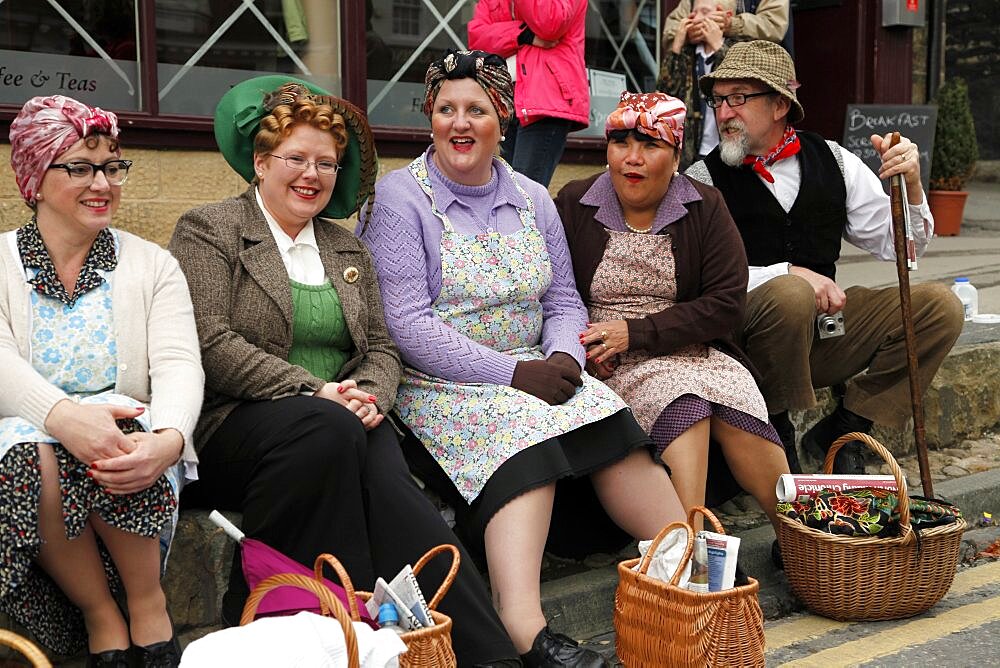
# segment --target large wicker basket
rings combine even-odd
[[[398,657],[400,668],[451,668],[457,666],[457,660],[452,647],[451,638],[452,619],[435,609],[452,584],[460,566],[460,553],[454,545],[444,544],[431,549],[412,567],[415,575],[435,556],[450,551],[452,558],[452,564],[444,580],[428,605],[434,622],[434,626],[407,632],[400,636],[407,647],[407,651]],[[347,595],[351,620],[360,621],[360,616],[354,593],[366,602],[372,596],[369,592],[355,591],[352,583],[344,568],[336,558],[328,554],[323,554],[318,557],[315,563],[315,573],[317,580],[321,580],[324,564],[330,565],[338,575]]]
[[[52,668],[52,664],[42,651],[33,643],[27,639],[9,630],[0,629],[0,644],[12,648],[16,650],[29,660],[34,668]]]
[[[725,533],[717,518],[707,509],[699,506],[691,509],[687,523],[675,522],[661,530],[642,559],[632,559],[618,563],[620,579],[615,598],[614,623],[618,658],[629,668],[669,666],[673,668],[716,666],[736,667],[765,665],[763,616],[758,600],[759,583],[751,577],[747,585],[717,592],[699,593],[678,586],[679,579],[693,551],[694,537],[693,522],[695,513],[703,513],[717,533]],[[646,575],[651,558],[660,542],[676,527],[687,530],[687,546],[679,567],[668,583]]]
[[[965,521],[922,530],[918,539],[910,524],[909,498],[904,477],[893,456],[876,440],[866,434],[855,432],[841,437],[829,449],[824,465],[824,473],[831,473],[835,454],[844,444],[855,440],[863,442],[889,465],[899,490],[900,535],[892,538],[838,536],[808,527],[788,517],[779,516],[779,536],[786,575],[795,594],[815,613],[840,621],[882,620],[909,617],[925,611],[938,602],[949,590],[955,574],[962,535],[967,528]]]

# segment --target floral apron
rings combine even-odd
[[[640,425],[648,434],[666,406],[684,394],[691,394],[745,413],[766,423],[768,419],[765,403],[750,372],[737,361],[719,350],[704,344],[692,344],[678,349],[668,355],[653,355],[644,351],[628,351],[618,356],[618,367],[606,383],[630,405]],[[611,231],[605,252],[592,281],[589,314],[592,322],[645,317],[674,305],[676,298],[675,258],[672,251],[670,235],[645,235]]]
[[[438,462],[467,502],[473,502],[495,471],[512,456],[529,447],[607,417],[627,407],[606,385],[582,373],[583,385],[570,400],[556,407],[513,387],[484,383],[459,383],[433,377],[405,367],[397,398],[398,414]],[[551,284],[552,272],[545,240],[536,226],[534,204],[515,178],[512,168],[503,164],[528,206],[517,210],[523,227],[509,236],[494,232],[470,235],[456,232],[446,214],[438,210],[423,155],[411,163],[408,170],[429,199],[432,210],[445,227],[441,240],[442,283],[440,293],[432,306],[437,317],[461,334],[480,344],[520,360],[544,359],[540,344],[543,325],[541,298]]]

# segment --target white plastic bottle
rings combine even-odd
[[[967,277],[957,277],[951,289],[962,302],[964,310],[964,317],[965,321],[971,321],[973,317],[978,314],[978,296],[976,288],[972,285]]]

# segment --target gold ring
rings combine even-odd
[[[609,349],[607,344],[602,342],[602,346],[604,351],[606,352]]]
[[[601,339],[603,340],[607,338],[608,337],[608,333],[606,330],[602,330],[600,333]]]

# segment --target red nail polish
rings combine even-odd
[[[92,478],[93,478],[93,473],[91,470],[87,470],[86,473],[87,477]]]
[[[346,391],[346,389],[344,386],[340,385],[338,385],[337,391],[339,392],[337,393],[342,393]]]
[[[369,401],[374,403],[378,399],[373,395],[369,395],[368,398]]]
[[[588,351],[585,356],[586,359],[590,359],[591,357],[591,355]]]
[[[135,409],[140,413],[140,414],[144,412],[146,407],[140,406]]]
[[[96,462],[92,462],[90,466],[91,469],[98,469],[98,466]]]

